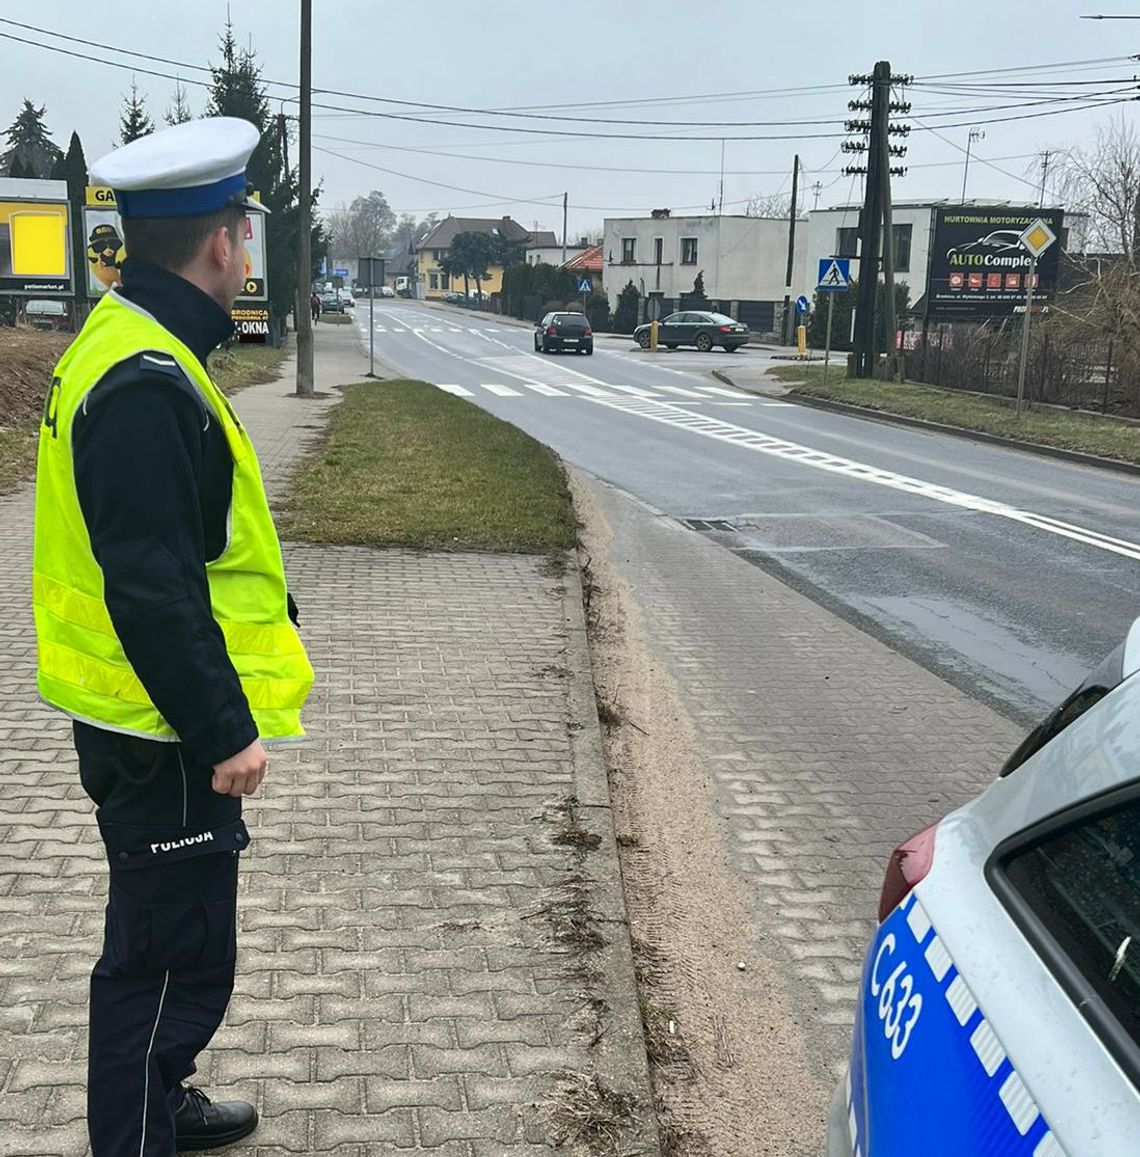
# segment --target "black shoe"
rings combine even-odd
[[[244,1138],[254,1131],[258,1124],[258,1115],[254,1105],[241,1101],[213,1103],[199,1088],[186,1086],[183,1104],[175,1114],[176,1150],[180,1152],[206,1150],[228,1145]]]

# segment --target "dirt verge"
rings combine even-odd
[[[582,525],[580,547],[596,687],[605,727],[605,747],[623,879],[634,940],[641,1006],[665,1153],[671,1157],[806,1157],[820,1152],[827,1095],[810,1069],[791,1011],[793,998],[775,964],[755,950],[748,893],[730,868],[721,821],[716,816],[711,777],[701,764],[694,732],[678,701],[671,679],[647,646],[634,598],[605,562],[611,532],[580,479],[571,478],[575,504]]]

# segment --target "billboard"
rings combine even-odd
[[[271,315],[270,309],[266,306],[259,307],[235,305],[231,310],[230,316],[236,327],[236,335],[241,343],[265,344],[270,339]]]
[[[1063,210],[1056,209],[956,206],[936,207],[927,289],[928,316],[941,320],[1001,317],[1024,311],[1030,276],[1031,255],[1020,245],[1019,236],[1034,220],[1043,219],[1058,236],[1062,236]],[[1061,246],[1055,245],[1048,249],[1037,263],[1034,301],[1044,304],[1052,300],[1056,289]]]
[[[88,295],[94,299],[119,282],[119,267],[126,255],[120,218],[116,210],[113,191],[104,187],[88,186],[84,214]],[[244,222],[245,240],[245,282],[238,301],[262,301],[267,299],[265,228],[265,214],[254,211],[247,214]]]
[[[7,196],[0,200],[0,294],[41,295],[51,296],[70,295],[73,289],[71,271],[69,233],[69,210],[65,199],[57,201],[32,197]],[[8,189],[21,182],[4,182]]]

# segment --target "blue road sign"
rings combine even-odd
[[[830,292],[837,292],[847,290],[850,285],[850,258],[824,258],[819,261],[819,274],[817,286],[817,291]]]
[[[348,278],[349,274],[348,268],[334,268],[332,271],[332,277],[338,277],[343,279]]]
[[[588,277],[580,277],[578,280],[578,291],[581,293],[588,293],[592,291],[592,280]]]
[[[804,314],[809,312],[811,305],[810,301],[806,296],[802,295],[797,298],[795,305],[797,313]]]

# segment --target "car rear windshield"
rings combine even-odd
[[[729,316],[717,313],[712,313],[707,315],[715,324],[729,324],[734,325],[737,323]]]
[[[555,318],[555,323],[564,330],[575,332],[583,332],[587,327],[587,323],[586,318],[582,315],[570,314],[568,315],[560,315]]]
[[[1082,987],[1091,988],[1119,1027],[1109,1025],[1107,1036],[1132,1047],[1140,1042],[1140,802],[1135,799],[1056,830],[1005,861],[1003,875],[1018,899],[1025,903],[1059,949],[1063,972],[1075,970]],[[1079,991],[1071,993],[1095,1026],[1099,1017],[1095,1002]]]

